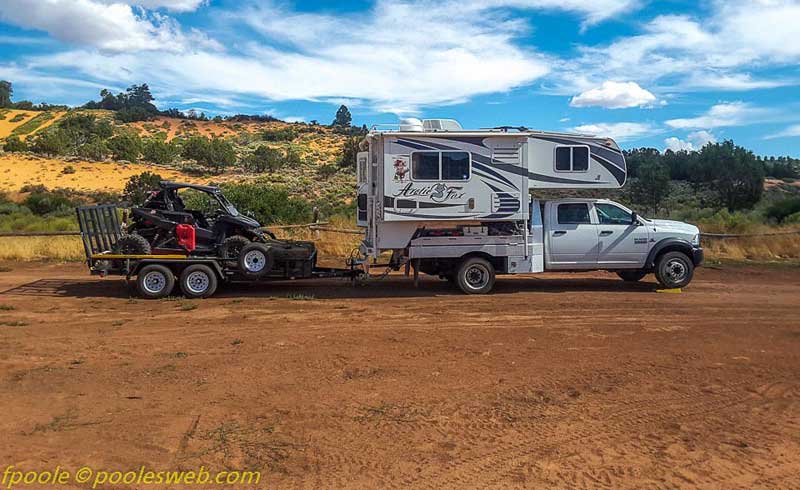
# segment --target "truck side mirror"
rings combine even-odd
[[[632,212],[631,217],[631,225],[637,226],[639,223],[638,216],[636,212]]]

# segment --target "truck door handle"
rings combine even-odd
[[[553,234],[555,236],[560,236],[566,234],[566,231],[561,230],[559,231],[554,231]]]
[[[607,236],[613,234],[613,231],[609,230],[603,230],[602,232],[601,230],[600,236]]]

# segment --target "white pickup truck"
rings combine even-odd
[[[569,199],[542,201],[530,200],[529,221],[517,224],[516,228],[499,227],[492,223],[484,223],[480,226],[462,226],[449,233],[444,230],[427,229],[412,240],[407,251],[411,264],[424,273],[438,275],[451,281],[467,294],[486,294],[493,288],[496,274],[535,273],[549,271],[577,271],[606,270],[616,272],[624,281],[639,281],[651,272],[665,288],[682,288],[690,283],[695,267],[703,263],[703,251],[700,245],[700,231],[695,225],[675,221],[646,219],[620,204],[605,199]]]

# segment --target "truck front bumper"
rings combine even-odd
[[[704,250],[700,247],[693,247],[692,252],[692,259],[694,266],[699,266],[703,264],[704,258]]]

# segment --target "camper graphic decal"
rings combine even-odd
[[[457,186],[450,186],[441,182],[430,185],[426,185],[420,186],[410,182],[394,193],[394,198],[422,197],[426,197],[434,202],[439,203],[462,199],[464,196],[463,187]]]
[[[395,158],[393,164],[395,172],[394,180],[398,182],[405,182],[406,177],[409,171],[408,157],[401,156]]]

